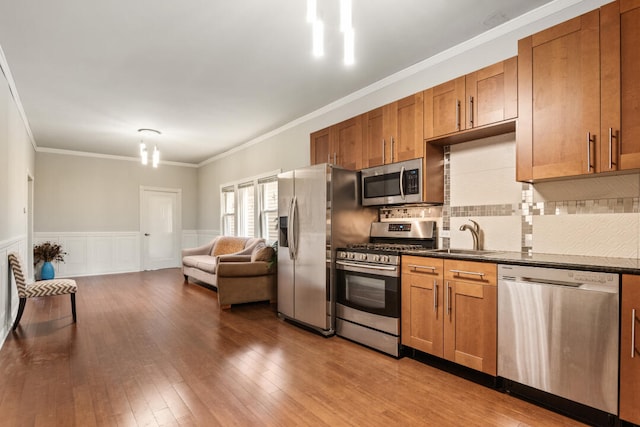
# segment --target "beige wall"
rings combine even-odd
[[[36,156],[35,209],[34,228],[36,232],[115,232],[139,230],[139,196],[140,186],[171,188],[182,189],[182,229],[195,229],[197,213],[197,172],[195,168],[161,164],[157,169],[133,161],[38,152]]]
[[[27,174],[32,174],[35,168],[34,163],[35,151],[31,143],[27,132],[11,94],[6,79],[0,73],[0,116],[0,242],[25,237],[27,230],[27,218],[24,210],[27,205]]]

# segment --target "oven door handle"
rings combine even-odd
[[[347,267],[353,267],[361,269],[379,270],[384,271],[397,271],[397,267],[395,266],[388,266],[374,265],[366,264],[366,265],[341,261],[336,261],[336,265],[341,265]]]

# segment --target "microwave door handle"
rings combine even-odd
[[[403,166],[401,167],[400,176],[400,193],[402,200],[405,200],[404,187],[404,177],[405,167]]]

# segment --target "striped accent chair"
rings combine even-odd
[[[32,283],[27,283],[22,267],[21,257],[16,252],[11,252],[8,256],[10,266],[13,272],[18,292],[19,300],[19,306],[17,316],[12,328],[15,331],[21,319],[25,306],[27,298],[70,294],[73,320],[76,323],[76,317],[75,294],[77,291],[77,286],[75,280],[69,279],[58,279],[37,281]]]

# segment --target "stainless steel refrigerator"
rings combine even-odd
[[[371,222],[376,221],[378,216],[377,209],[361,207],[358,174],[326,163],[278,174],[278,213],[279,219],[278,262],[278,315],[314,329],[325,335],[333,335],[335,328],[335,249],[350,243],[362,243],[368,241]]]

